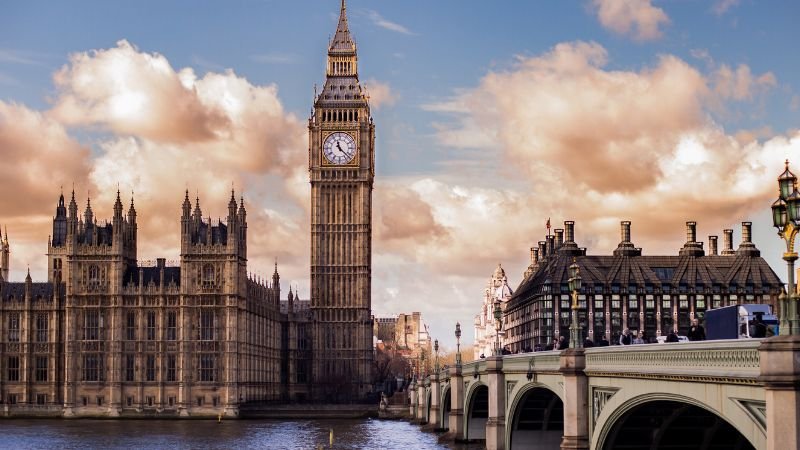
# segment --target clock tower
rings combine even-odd
[[[312,370],[312,395],[315,399],[336,402],[362,397],[371,390],[373,357],[372,346],[371,294],[371,225],[375,130],[366,93],[359,84],[357,50],[348,27],[345,4],[343,0],[336,31],[329,44],[324,89],[316,96],[312,114],[309,120],[309,171],[311,187],[311,311],[313,323]]]

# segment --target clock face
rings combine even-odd
[[[343,132],[336,132],[329,135],[325,140],[323,146],[323,153],[328,161],[333,164],[339,165],[346,164],[352,161],[356,152],[356,146],[354,138],[350,134]]]

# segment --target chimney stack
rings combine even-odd
[[[620,221],[621,242],[618,245],[617,249],[612,253],[616,256],[641,256],[641,249],[635,247],[631,240],[631,221]]]
[[[621,242],[623,243],[627,243],[631,242],[631,222],[629,221],[623,221],[619,224],[621,224]]]
[[[561,247],[564,241],[564,230],[562,229],[556,229],[554,230],[555,234],[555,248],[557,248]]]
[[[718,254],[718,236],[714,235],[710,235],[708,238],[709,242],[709,254],[712,255],[717,256]]]
[[[760,252],[750,238],[752,238],[752,222],[742,222],[742,241],[739,247],[736,252],[737,255],[760,256]]]
[[[687,221],[686,224],[687,241],[679,252],[679,255],[684,256],[692,256],[696,257],[700,256],[704,256],[703,244],[701,242],[697,242],[696,226],[696,222],[692,221]]]
[[[723,229],[723,249],[721,253],[723,255],[734,255],[735,253],[732,247],[733,245],[733,229]]]
[[[686,222],[687,239],[687,243],[692,243],[696,242],[696,222],[690,221]]]
[[[531,264],[535,264],[538,263],[539,259],[539,254],[538,256],[539,249],[536,247],[532,247],[531,246],[530,251]]]
[[[540,241],[538,242],[538,246],[539,252],[538,250],[539,259],[540,261],[545,259],[547,257],[546,248],[546,242],[544,241]]]
[[[549,256],[554,255],[555,245],[555,237],[551,235],[550,235],[546,237],[547,256],[548,255]]]
[[[565,243],[574,243],[574,221],[566,221],[564,222],[565,228]]]

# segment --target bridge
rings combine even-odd
[[[412,384],[409,391],[411,416],[415,421],[437,431],[446,431],[444,438],[459,441],[485,441],[487,449],[749,449],[797,449],[800,442],[800,337],[781,336],[762,340],[740,340],[605,347],[496,356],[448,368]]]

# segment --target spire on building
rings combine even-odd
[[[331,52],[356,52],[356,46],[349,31],[346,10],[346,4],[345,0],[342,0],[341,5],[339,18],[336,31],[330,43],[329,50]]]

